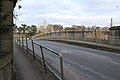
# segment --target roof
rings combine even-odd
[[[120,26],[114,26],[109,29],[110,30],[120,30]]]

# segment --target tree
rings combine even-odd
[[[82,29],[84,29],[85,31],[86,27],[85,25],[81,25]]]
[[[52,24],[48,24],[46,27],[47,32],[53,32],[53,25]]]
[[[96,30],[96,25],[95,25],[91,27],[91,30],[94,31]]]
[[[89,25],[87,28],[88,31],[91,31],[91,29]]]
[[[35,25],[31,25],[31,26],[30,30],[31,28],[30,34],[31,36],[35,35],[35,34],[37,31],[37,27]]]
[[[68,27],[65,27],[64,30],[70,30],[72,28]]]
[[[99,31],[100,31],[101,28],[100,27],[96,27],[96,30]]]
[[[54,32],[55,31],[59,31],[63,30],[63,26],[58,24],[54,24],[53,27]]]
[[[19,38],[20,40],[20,35],[22,31],[22,27],[18,27],[20,28],[17,28],[19,34]]]
[[[24,35],[26,30],[27,25],[25,24],[21,24],[23,33]]]
[[[29,32],[31,31],[31,27],[29,26],[26,27],[26,32],[30,33]]]
[[[22,31],[22,27],[20,27],[18,28],[17,29],[20,34]]]
[[[21,25],[18,29],[19,34],[20,33],[24,33],[23,34],[29,33],[30,36],[33,36],[37,31],[37,27],[34,25],[28,26],[25,24],[21,24]]]
[[[73,27],[67,27],[63,30],[70,30],[71,31],[76,29]]]
[[[14,24],[13,28],[13,32],[16,33],[18,29],[18,28],[16,24]]]

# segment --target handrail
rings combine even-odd
[[[55,76],[59,78],[60,80],[64,80],[64,76],[63,67],[63,55],[62,54],[47,47],[37,43],[32,40],[34,39],[30,39],[32,44],[32,50],[31,50],[33,54],[32,53],[34,61],[36,57],[35,54],[36,56],[34,46],[35,45],[39,46],[41,51],[42,56],[42,60],[44,61],[42,61],[44,66],[45,72],[46,74],[47,72],[46,65],[52,73],[56,75]],[[51,68],[50,70],[50,65],[49,67],[45,61],[44,55],[43,48],[53,53],[58,56],[59,56],[60,62],[60,71],[61,69],[60,73],[61,77],[60,79],[59,76],[53,71],[52,70]],[[23,47],[25,47],[23,42],[23,36],[22,39],[18,39],[15,41]],[[25,39],[27,52],[28,54],[28,42],[27,38]],[[20,41],[21,42],[23,43],[21,45]],[[21,40],[22,40],[22,41],[21,41]]]
[[[35,42],[32,42],[35,44],[39,46],[41,46],[46,49],[54,53],[59,56],[62,56],[62,54],[49,48],[39,44]]]
[[[31,39],[32,42],[32,46],[35,46],[33,44],[34,44],[40,47],[41,49],[42,57],[45,70],[46,73],[46,64],[44,58],[43,48],[50,51],[51,52],[58,56],[59,56],[60,62],[61,74],[61,80],[65,79],[64,78],[63,65],[63,55],[60,53],[49,48],[39,44],[33,41],[33,39]],[[35,56],[34,54],[33,57]],[[34,51],[34,49],[32,50]],[[32,52],[34,53],[36,52]]]

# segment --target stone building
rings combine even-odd
[[[0,80],[14,80],[13,77],[13,10],[17,1],[18,0],[0,0]]]
[[[109,37],[109,38],[111,45],[115,45],[120,46],[120,26],[114,26],[109,29],[110,30]]]

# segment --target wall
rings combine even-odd
[[[12,30],[13,22],[13,11],[14,1],[12,0],[0,0],[0,80],[13,80],[13,76],[12,78],[13,74],[13,28]]]

